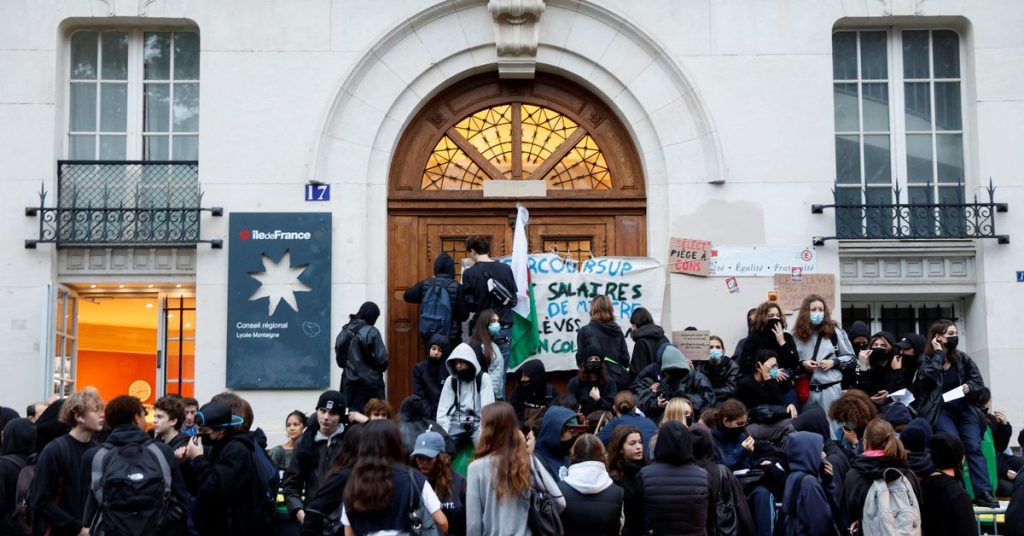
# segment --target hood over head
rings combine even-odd
[[[887,331],[879,331],[871,336],[870,339],[882,338],[887,341],[893,352],[899,351],[896,345],[896,340],[893,334]]]
[[[442,275],[454,278],[455,274],[455,266],[454,259],[446,252],[442,252],[435,258],[434,265],[434,274],[440,276]]]
[[[823,439],[831,437],[830,426],[826,415],[823,409],[815,403],[808,403],[803,409],[792,423],[795,430],[814,433],[822,437]]]
[[[0,407],[0,431],[9,422],[20,417],[17,411],[11,408],[7,407]]]
[[[546,453],[556,453],[560,449],[562,429],[569,421],[576,418],[577,414],[571,410],[560,406],[550,406],[544,414],[541,426],[537,436],[536,447]]]
[[[648,339],[659,340],[665,336],[663,328],[655,324],[651,323],[652,324],[646,324],[633,330],[630,337],[635,341],[642,339]]]
[[[445,334],[436,333],[431,336],[428,342],[428,352],[430,346],[436,345],[440,347],[442,351],[442,359],[446,357],[450,349],[451,351],[449,339]]]
[[[49,405],[43,413],[37,417],[35,424],[37,432],[36,447],[36,452],[41,452],[43,448],[53,440],[67,433],[68,429],[59,419],[59,413],[66,399],[58,399]]]
[[[654,460],[659,463],[664,463],[672,465],[682,465],[695,462],[692,446],[691,434],[682,424],[676,421],[669,421],[660,427],[654,453]]]
[[[818,474],[822,463],[823,437],[814,432],[792,432],[787,435],[786,454],[790,465],[790,469],[814,475]]]
[[[380,309],[373,301],[367,301],[362,304],[355,315],[350,315],[351,318],[358,318],[363,320],[370,325],[374,325],[380,314]]]
[[[925,337],[916,333],[909,333],[902,337],[897,344],[899,348],[903,349],[912,348],[915,350],[915,354],[920,360],[924,355],[925,349],[927,342]]]
[[[921,452],[926,451],[933,435],[932,428],[927,420],[919,417],[910,421],[900,434],[900,439],[906,449],[913,452]]]
[[[661,364],[661,369],[663,372],[671,370],[685,370],[688,374],[691,369],[689,363],[682,352],[676,346],[669,344],[664,344],[659,350],[659,356]]]
[[[579,349],[576,354],[576,360],[577,366],[581,366],[590,356],[598,356],[604,359],[605,355],[601,348],[597,345],[592,343]]]
[[[714,443],[710,429],[699,422],[691,426],[690,430],[693,454],[698,465],[705,467],[713,462],[714,447]]]
[[[29,456],[35,452],[36,434],[36,427],[31,421],[25,418],[17,418],[10,421],[3,427],[2,432],[3,439],[0,448],[0,455],[5,455],[13,454]]]
[[[586,461],[571,465],[568,469],[568,473],[564,479],[564,482],[584,495],[591,495],[599,493],[603,491],[613,484],[613,482],[607,471],[605,464],[599,461]]]
[[[856,338],[861,336],[866,337],[870,337],[870,329],[866,323],[862,321],[858,320],[853,323],[850,328],[848,332],[848,336],[851,341]]]
[[[460,359],[469,363],[474,371],[474,375],[478,374],[481,369],[476,353],[471,346],[466,343],[461,343],[454,348],[448,357],[445,362],[450,374],[457,377],[453,362],[453,360]]]
[[[546,370],[543,362],[539,359],[532,359],[523,363],[519,369],[520,377],[525,376],[530,379],[531,386],[531,390],[539,393],[543,391],[547,381]]]

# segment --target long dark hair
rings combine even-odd
[[[609,473],[612,478],[620,478],[625,474],[626,461],[622,453],[622,449],[629,436],[633,434],[640,434],[642,443],[643,437],[640,431],[636,426],[630,425],[620,425],[615,428],[609,441],[607,452],[607,468]]]
[[[955,326],[955,322],[946,319],[942,319],[933,323],[928,330],[925,352],[928,356],[933,356],[935,352],[931,342],[935,337],[940,335],[945,336],[945,333],[950,326]],[[951,350],[947,348],[945,357],[949,362],[954,363],[960,358],[960,352],[956,349]]]
[[[488,326],[492,317],[497,313],[490,309],[486,309],[478,314],[473,330],[470,343],[474,350],[481,349],[483,357],[480,364],[481,370],[487,371],[495,358],[492,344],[493,340],[488,330]]]
[[[523,433],[518,429],[518,419],[512,406],[506,402],[495,402],[484,407],[482,411],[480,439],[474,457],[478,459],[488,456],[492,457],[491,464],[493,471],[494,488],[499,503],[506,497],[516,498],[522,495],[530,485],[531,473],[530,458]]]
[[[339,444],[338,450],[332,461],[332,465],[323,479],[324,481],[334,474],[346,469],[350,469],[354,467],[358,454],[358,449],[365,427],[360,424],[356,424],[349,427],[344,433]]]
[[[455,493],[453,472],[451,464],[451,458],[447,453],[441,452],[434,458],[435,462],[430,473],[425,475],[428,481],[438,496],[441,501],[454,497]]]
[[[386,510],[393,500],[393,465],[402,463],[402,439],[398,427],[390,419],[367,422],[358,449],[358,456],[344,492],[344,502],[348,509],[358,513],[377,512]]]

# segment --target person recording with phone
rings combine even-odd
[[[895,337],[887,331],[881,331],[874,334],[869,341],[868,348],[859,352],[855,375],[855,383],[853,387],[867,393],[877,406],[883,406],[891,402],[888,395],[906,387],[903,370],[903,356],[897,351]]]

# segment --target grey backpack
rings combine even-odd
[[[888,468],[883,473],[883,477],[872,484],[865,499],[861,524],[861,531],[864,536],[895,536],[922,535],[921,514],[917,498],[909,480],[896,469]]]

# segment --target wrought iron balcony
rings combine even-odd
[[[820,214],[827,208],[835,208],[836,236],[813,237],[814,245],[822,245],[828,240],[841,239],[896,240],[966,239],[995,238],[999,244],[1008,244],[1010,240],[1009,234],[997,234],[995,214],[1008,212],[1008,203],[997,203],[994,199],[995,187],[991,183],[987,188],[988,202],[979,202],[976,194],[972,203],[965,202],[961,194],[959,202],[948,203],[859,203],[841,202],[837,190],[833,189],[834,205],[812,204],[811,213]],[[901,190],[898,184],[893,188],[893,199],[900,199]],[[868,199],[867,192],[860,189],[861,199]]]
[[[58,247],[195,247],[200,243],[208,243],[215,249],[222,247],[222,240],[204,240],[200,239],[201,213],[208,212],[214,216],[222,216],[223,208],[202,208],[198,177],[198,161],[58,161],[57,207],[46,207],[46,187],[40,189],[38,207],[26,207],[26,216],[39,218],[39,238],[24,241],[26,248],[35,248],[38,243],[54,243]]]

